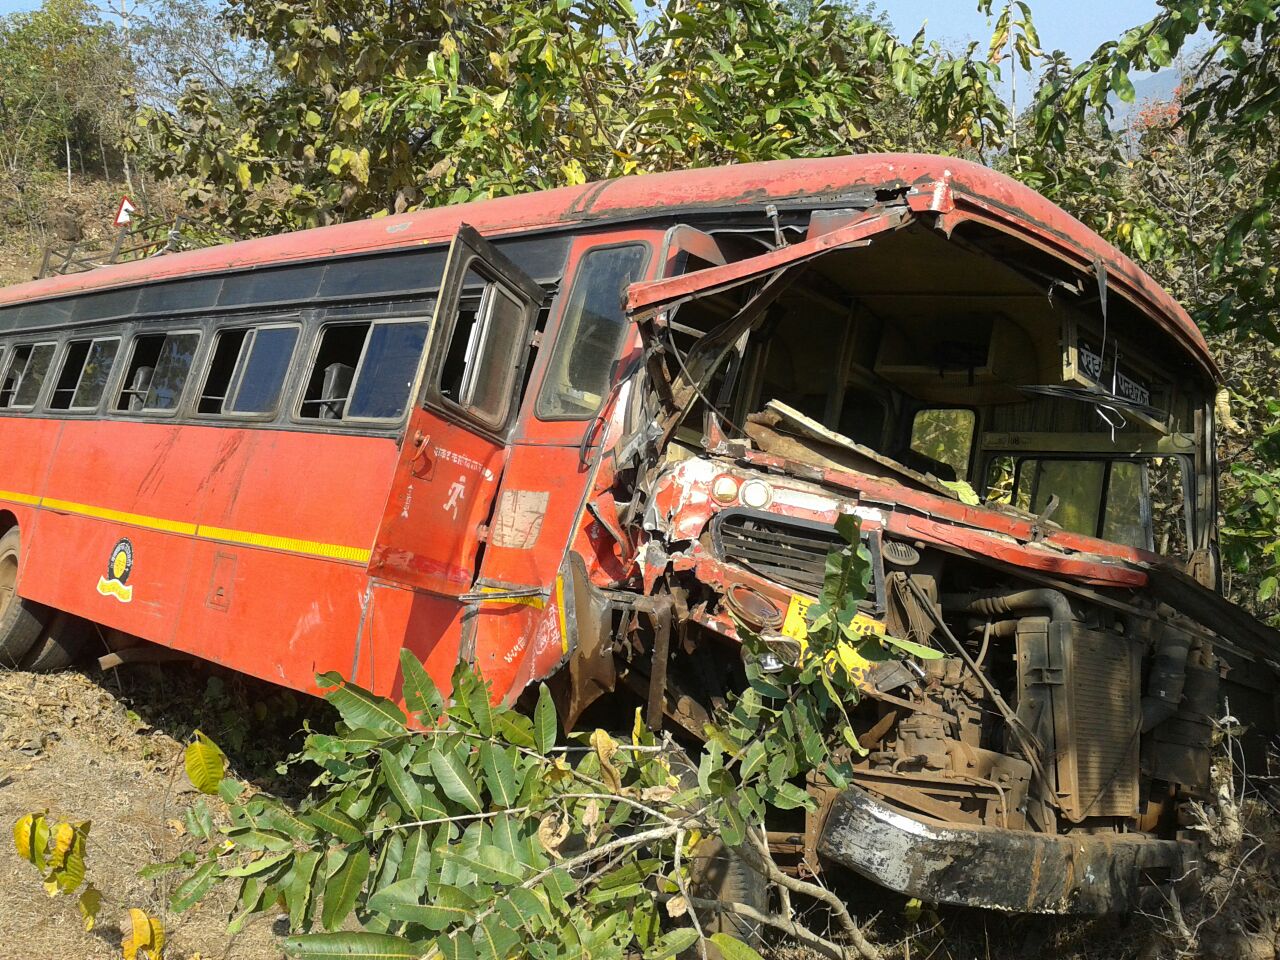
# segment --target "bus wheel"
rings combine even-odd
[[[692,895],[700,899],[715,901],[724,904],[745,904],[764,914],[769,914],[768,883],[763,875],[751,868],[742,852],[727,845],[717,837],[705,838],[695,849],[689,865]],[[705,934],[723,932],[738,938],[754,948],[762,945],[763,939],[759,925],[741,916],[722,909],[699,911],[699,922]],[[697,767],[682,748],[676,747],[665,755],[673,774],[685,790],[697,785]],[[710,960],[721,960],[721,951],[709,945],[707,953]],[[688,956],[696,956],[696,951],[690,950]]]
[[[49,609],[22,598],[16,592],[19,563],[20,531],[15,525],[0,537],[0,667],[13,668],[19,666],[23,658],[37,642],[50,615]]]
[[[64,612],[57,612],[21,661],[20,667],[35,672],[50,672],[63,669],[74,663],[88,646],[95,627],[87,621]]]

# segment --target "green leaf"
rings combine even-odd
[[[481,746],[480,751],[481,764],[485,775],[485,784],[495,803],[502,807],[510,807],[514,805],[519,794],[520,784],[515,771],[513,759],[508,751],[492,743],[486,743]]]
[[[443,852],[444,860],[452,862],[472,872],[484,882],[511,885],[520,882],[524,875],[524,868],[512,854],[494,845],[486,845],[471,849],[463,845],[449,845]]]
[[[534,715],[534,734],[536,750],[544,755],[549,754],[556,742],[558,730],[556,710],[548,687],[544,684],[540,684],[539,695]]]
[[[488,685],[482,682],[472,683],[467,693],[467,708],[479,733],[486,737],[494,736],[494,711],[490,696],[490,690]]]
[[[777,788],[770,799],[771,803],[781,809],[795,809],[808,806],[810,802],[809,793],[792,783],[785,783]]]
[[[476,901],[471,895],[455,886],[443,884],[436,888],[435,893],[428,903],[423,905],[426,911],[418,921],[429,930],[441,931],[474,915],[477,906]]]
[[[408,818],[418,818],[422,797],[422,792],[418,784],[410,774],[405,770],[397,756],[384,749],[379,751],[381,773],[384,782]]]
[[[698,942],[698,932],[691,927],[683,927],[665,933],[644,955],[644,960],[668,960],[684,952]]]
[[[305,821],[347,843],[357,843],[364,837],[364,830],[361,825],[336,807],[335,803],[330,803],[325,806],[316,808],[306,812],[302,817]]]
[[[737,938],[724,933],[714,933],[709,938],[719,950],[723,960],[763,960],[760,954]]]
[[[239,866],[226,869],[221,872],[224,877],[240,878],[257,875],[267,871],[293,856],[292,850],[285,852],[279,852],[253,859]]]
[[[943,658],[943,653],[935,649],[911,641],[898,638],[885,634],[881,640],[921,659],[934,660]]]
[[[192,875],[176,888],[170,900],[170,909],[177,913],[184,912],[202,899],[209,891],[217,878],[218,866],[216,860],[210,860],[201,865]]]
[[[435,684],[427,673],[420,660],[408,649],[402,648],[400,654],[402,677],[402,692],[406,705],[411,713],[422,715],[423,720],[433,722],[441,715],[444,708],[443,698]]]
[[[340,713],[344,721],[353,729],[366,728],[375,732],[392,735],[406,733],[406,717],[396,704],[386,698],[377,696],[353,684],[349,683],[335,671],[317,675],[317,684],[322,687],[332,687],[323,695]]]
[[[432,929],[439,929],[433,925],[438,922],[439,914],[433,911],[431,904],[422,902],[426,882],[425,878],[408,877],[392,883],[373,894],[368,901],[368,909],[376,913],[384,914],[393,919],[422,925]]]
[[[329,875],[325,884],[321,920],[325,929],[331,931],[339,927],[353,909],[370,870],[370,858],[366,849],[362,844],[347,851],[345,857],[334,857],[340,860],[339,864]]]
[[[308,926],[308,918],[315,900],[315,876],[322,857],[320,851],[309,851],[298,856],[284,886],[286,904],[289,914],[291,932]]]
[[[196,739],[186,747],[184,754],[184,766],[191,783],[200,791],[207,794],[216,794],[225,773],[227,761],[225,755],[215,743],[198,729],[195,733]]]
[[[520,940],[519,935],[503,921],[497,913],[491,913],[483,918],[473,932],[473,942],[476,952],[477,960],[506,960]]]
[[[432,749],[430,756],[430,765],[445,795],[475,814],[481,812],[482,808],[478,787],[463,761],[452,751],[445,752],[439,749]]]
[[[428,826],[413,827],[405,832],[404,847],[397,874],[397,880],[403,880],[412,877],[424,882],[430,875],[432,861],[431,838]]]
[[[338,933],[303,934],[287,938],[283,943],[286,954],[306,960],[415,960],[426,952],[425,946],[413,943],[403,938],[380,933],[360,932],[342,932]]]

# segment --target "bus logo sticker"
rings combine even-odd
[[[111,552],[108,564],[107,575],[99,578],[96,589],[101,595],[113,597],[123,603],[131,603],[133,596],[133,587],[127,585],[133,564],[133,544],[126,538],[122,538],[116,543]]]

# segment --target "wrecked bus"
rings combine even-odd
[[[836,862],[894,890],[929,900],[1034,913],[1127,910],[1143,885],[1195,872],[1184,808],[1209,791],[1214,723],[1226,711],[1272,730],[1276,634],[1219,596],[1213,407],[1218,372],[1202,337],[1183,309],[1121,253],[1033,191],[972,162],[916,155],[873,155],[674,172],[406,214],[107,267],[0,290],[0,657],[33,670],[64,665],[88,643],[110,664],[152,655],[137,638],[308,692],[324,670],[396,697],[399,649],[413,649],[441,685],[465,658],[508,700],[549,678],[565,723],[639,702],[648,723],[699,739],[714,708],[744,682],[740,625],[766,638],[778,657],[798,656],[797,622],[818,590],[839,515],[856,514],[874,566],[862,614],[868,628],[936,648],[942,659],[879,662],[865,672],[853,721],[864,748],[848,790],[812,781],[820,812],[769,833],[780,858],[802,873]]]

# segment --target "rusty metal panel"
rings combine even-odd
[[[1075,629],[1068,645],[1067,689],[1069,698],[1068,740],[1059,760],[1060,778],[1070,782],[1073,796],[1064,799],[1064,809],[1072,820],[1101,816],[1132,817],[1138,814],[1138,758],[1140,711],[1139,647],[1118,635]]]

